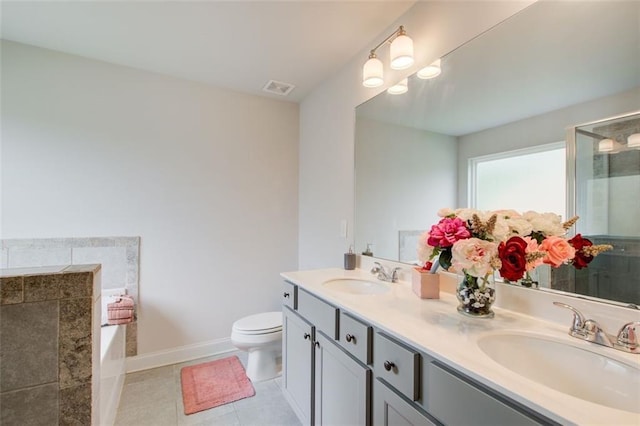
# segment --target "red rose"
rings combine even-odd
[[[526,253],[527,243],[522,237],[515,236],[504,242],[500,242],[498,249],[499,257],[502,264],[500,271],[501,276],[510,281],[516,281],[522,278],[526,270]]]
[[[578,234],[568,241],[569,243],[576,251],[575,256],[572,263],[576,269],[581,269],[585,267],[592,261],[594,257],[586,254],[581,249],[586,246],[591,246],[594,244],[589,240],[582,237],[581,234]]]

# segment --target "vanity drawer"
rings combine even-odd
[[[411,400],[416,401],[420,398],[420,354],[415,350],[401,343],[382,333],[375,333],[374,344],[375,349],[374,358],[374,371],[376,376],[382,379],[392,386],[401,393]]]
[[[339,344],[347,351],[364,364],[371,364],[372,360],[372,327],[354,318],[348,314],[341,311],[339,318]]]
[[[295,310],[297,309],[297,291],[298,287],[290,282],[285,281],[283,287],[283,294],[282,301],[283,305]]]
[[[481,390],[459,375],[436,362],[432,362],[427,367],[426,398],[430,413],[442,423],[455,425],[472,424],[507,425],[529,426],[543,424],[547,425],[556,424],[548,419],[538,417],[535,413],[527,414],[502,398],[493,396]]]
[[[314,325],[317,330],[321,331],[330,338],[337,339],[338,326],[338,309],[302,289],[298,288],[297,299],[297,309],[298,313]]]

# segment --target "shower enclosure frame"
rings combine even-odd
[[[566,192],[567,202],[566,206],[567,218],[574,217],[577,213],[577,139],[576,134],[579,128],[589,126],[595,125],[634,116],[640,116],[640,110],[630,112],[571,126],[566,128]],[[640,309],[638,304],[624,302],[610,301],[613,303],[627,306],[631,308]],[[596,296],[579,294],[580,297],[593,298],[601,301],[604,300]],[[570,235],[575,235],[575,228],[569,230]]]

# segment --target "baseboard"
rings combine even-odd
[[[160,351],[135,356],[126,358],[126,373],[156,368],[167,365],[189,361],[195,359],[217,355],[236,350],[232,344],[230,338],[224,338],[211,341],[178,347]]]

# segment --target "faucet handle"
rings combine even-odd
[[[373,274],[376,274],[382,271],[384,272],[384,268],[380,263],[376,261],[370,272]]]
[[[572,311],[574,315],[572,325],[570,329],[570,333],[579,331],[583,331],[585,324],[585,319],[583,315],[577,309],[570,305],[560,302],[553,302],[554,305],[560,307],[568,309]]]
[[[391,272],[391,278],[392,282],[397,282],[398,280],[398,272],[402,269],[399,267],[395,267]]]
[[[635,322],[630,322],[622,326],[618,333],[617,338],[617,343],[624,346],[634,349],[640,345],[640,337],[637,333],[636,328],[640,329],[640,321],[633,321]]]

